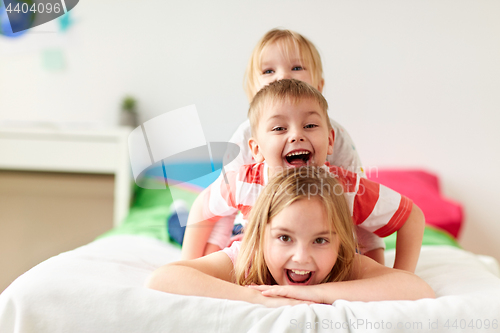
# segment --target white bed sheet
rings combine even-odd
[[[63,332],[289,332],[348,332],[398,332],[403,331],[493,332],[500,331],[500,284],[498,263],[490,257],[482,257],[456,248],[444,246],[428,246],[423,248],[416,273],[431,285],[439,298],[414,301],[355,302],[339,300],[332,305],[304,305],[274,309],[243,302],[174,295],[146,289],[142,286],[149,274],[160,265],[176,260],[181,256],[179,249],[152,239],[135,236],[116,236],[95,241],[87,245],[51,258],[35,267],[20,277],[0,295],[0,332],[46,333]],[[394,251],[386,251],[387,263],[393,261]]]

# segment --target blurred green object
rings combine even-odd
[[[125,220],[120,226],[116,227],[102,235],[97,239],[117,235],[139,235],[154,238],[165,242],[169,242],[169,240],[165,226],[165,222],[170,213],[170,207],[172,200],[169,190],[154,190],[141,188],[134,184],[134,201]]]
[[[121,107],[123,111],[129,112],[132,113],[137,113],[136,107],[137,109],[137,103],[136,99],[130,96],[127,96],[123,99]]]
[[[120,117],[119,121],[120,125],[135,128],[139,125],[138,119],[137,104],[137,100],[131,96],[126,96],[122,101],[121,106],[121,110]]]
[[[164,242],[173,244],[179,246],[176,242],[170,240],[167,230],[166,223],[167,219],[174,212],[171,206],[173,201],[169,190],[152,189],[142,188],[134,184],[133,194],[134,192],[133,202],[128,215],[122,224],[105,233],[97,238],[98,239],[116,235],[137,235],[154,238]],[[186,190],[176,189],[177,193],[176,198],[182,200],[187,203],[190,207],[199,193]],[[148,179],[147,182],[157,182],[157,180],[152,179]]]

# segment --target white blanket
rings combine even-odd
[[[353,302],[338,300],[332,305],[304,305],[274,309],[238,301],[230,301],[199,297],[174,295],[146,289],[142,286],[149,274],[158,267],[181,257],[179,249],[152,239],[133,236],[116,236],[96,241],[72,251],[60,254],[38,265],[20,277],[0,295],[0,332],[46,333],[63,332],[226,332],[348,332],[398,332],[403,331],[495,332],[500,330],[500,281],[497,262],[489,257],[482,257],[448,246],[423,247],[416,273],[430,284],[438,298],[413,301]],[[387,251],[386,258],[389,265],[393,261],[394,251]]]

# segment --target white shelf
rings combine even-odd
[[[132,129],[127,127],[117,127],[119,128],[92,130],[79,130],[36,128],[0,128],[0,169],[32,171],[111,174],[115,175],[114,202],[114,226],[119,225],[127,215],[129,207],[131,180],[132,182],[128,152],[128,135]]]

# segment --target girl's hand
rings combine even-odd
[[[314,304],[314,302],[299,300],[291,298],[276,296],[261,296],[262,298],[260,303],[267,307],[271,307],[276,308],[274,307],[289,306],[293,306],[303,304]]]
[[[317,290],[316,286],[301,286],[265,285],[250,285],[247,287],[260,291],[263,296],[275,298],[280,297],[287,299],[305,302],[309,304],[320,303],[325,303],[321,296],[321,293],[316,292]]]

